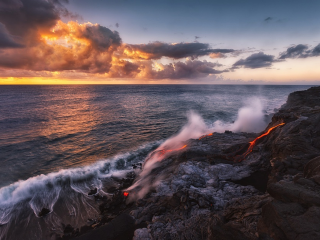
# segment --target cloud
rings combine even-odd
[[[97,24],[87,23],[80,24],[74,21],[66,23],[61,20],[62,16],[73,16],[62,4],[67,0],[0,0],[0,45],[1,49],[0,68],[0,76],[5,77],[13,76],[18,77],[32,77],[36,76],[49,77],[66,76],[70,79],[73,74],[79,78],[86,78],[91,75],[100,78],[129,78],[152,79],[192,79],[217,74],[224,72],[216,69],[220,64],[212,62],[193,60],[200,56],[211,55],[212,58],[223,57],[227,53],[233,53],[234,49],[211,49],[208,44],[200,43],[179,43],[175,44],[156,42],[145,44],[123,44],[118,32]],[[185,61],[180,61],[168,64],[162,64],[154,61],[163,57],[167,57],[175,59],[189,58]],[[116,27],[120,27],[117,22]]]
[[[167,57],[175,59],[188,58],[186,57],[196,58],[200,56],[210,55],[212,53],[231,53],[235,51],[232,49],[211,49],[208,44],[200,43],[196,42],[190,43],[177,43],[173,44],[165,43],[157,41],[158,42],[154,42],[147,44],[128,44],[126,45],[123,53],[125,58],[136,59],[144,59],[148,60],[153,59],[159,59],[163,57]]]
[[[56,72],[42,70],[14,69],[0,68],[0,77],[4,78],[15,77],[17,78],[28,77],[57,78],[76,79],[99,79],[104,80],[108,78],[138,79],[155,80],[167,79],[180,80],[196,79],[202,81],[209,76],[208,81],[212,81],[214,79],[220,79],[220,73],[226,72],[226,70],[220,71],[213,68],[221,66],[220,64],[212,63],[206,61],[188,60],[185,62],[179,62],[167,64],[161,64],[151,61],[141,61],[131,62],[121,59],[113,60],[108,70],[108,72],[96,73],[81,71],[67,70]]]
[[[119,62],[113,64],[109,72],[105,76],[109,78],[127,78],[150,79],[193,79],[204,78],[211,75],[219,74],[225,72],[225,70],[221,71],[214,68],[219,66],[220,68],[221,64],[204,61],[192,60],[189,59],[185,62],[180,62],[182,61],[167,64],[163,64],[147,60],[131,62],[121,59],[117,61]]]
[[[264,22],[269,22],[274,19],[272,17],[268,17],[264,19]]]
[[[13,36],[11,36],[5,27],[1,22],[0,25],[0,48],[18,48],[23,46],[15,41]]]
[[[119,23],[116,23],[115,25],[118,29],[119,27]]]
[[[21,0],[2,0],[0,3],[0,9],[3,10],[7,10],[17,8],[23,7],[23,2],[22,4]]]
[[[308,46],[303,44],[299,44],[288,48],[286,51],[281,53],[279,59],[294,58],[304,58],[320,56],[320,44],[319,44],[312,49],[310,51]]]
[[[146,74],[145,78],[158,79],[191,79],[207,77],[209,75],[216,74],[220,74],[226,71],[220,71],[213,68],[216,67],[220,67],[220,64],[205,61],[191,60],[189,59],[185,62],[180,62],[171,63],[166,65],[158,64],[156,63],[152,70],[150,65],[146,65],[145,68],[150,68],[145,70]]]
[[[237,62],[233,64],[233,68],[236,68],[241,66],[245,68],[249,68],[253,69],[257,68],[270,67],[275,60],[274,61],[274,56],[270,55],[267,55],[262,52],[260,52],[251,55],[245,59],[241,59],[237,61]]]
[[[86,73],[99,74],[109,78],[130,78],[153,79],[192,79],[200,77],[205,77],[209,75],[221,73],[225,71],[216,70],[215,67],[220,67],[221,64],[204,61],[198,61],[189,59],[184,62],[179,61],[174,63],[164,65],[153,61],[154,60],[128,59],[123,58],[123,48],[126,49],[127,45],[123,44],[118,32],[113,31],[98,24],[87,23],[81,24],[72,21],[65,23],[59,20],[51,31],[44,34],[40,35],[41,40],[38,40],[37,44],[21,49],[8,49],[2,52],[3,58],[0,59],[0,66],[9,69],[14,69],[40,71],[70,71],[74,70]]]
[[[308,48],[308,46],[307,45],[299,44],[295,46],[293,46],[288,48],[285,52],[281,53],[279,59],[294,58],[303,58],[308,56],[308,53],[307,55],[306,51]]]
[[[97,24],[86,23],[84,24],[79,24],[75,22],[64,23],[59,20],[51,32],[40,36],[41,40],[36,44],[22,49],[7,49],[2,52],[3,57],[0,60],[0,67],[25,69],[39,71],[54,71],[77,70],[94,73],[101,73],[108,72],[112,64],[112,56],[114,52],[121,44],[121,39],[118,33]]]
[[[209,57],[213,59],[220,58],[226,58],[226,55],[220,52],[216,53],[210,53]]]
[[[310,54],[312,55],[310,56],[320,56],[320,44],[319,44],[315,47],[314,47]]]
[[[68,10],[60,3],[67,1],[55,0],[2,0],[0,7],[0,22],[5,25],[9,33],[13,35],[21,38],[24,40],[23,45],[30,45],[37,41],[39,32],[43,33],[48,31],[55,26],[56,22],[60,19],[60,16],[65,16],[69,14]]]

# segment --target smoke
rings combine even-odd
[[[179,133],[171,137],[164,142],[154,151],[149,154],[145,161],[143,169],[136,181],[132,186],[126,189],[132,193],[129,196],[129,201],[133,201],[142,198],[148,193],[150,189],[156,187],[161,180],[165,178],[164,174],[156,175],[150,174],[152,170],[156,168],[162,160],[169,156],[172,152],[181,151],[187,148],[186,141],[190,139],[196,139],[204,135],[215,132],[221,133],[227,130],[235,132],[260,132],[267,126],[267,122],[265,120],[265,116],[262,103],[260,99],[255,97],[247,100],[244,107],[240,108],[238,112],[237,119],[232,123],[224,122],[219,120],[210,125],[206,124],[201,116],[193,111],[188,112],[188,120],[187,124],[183,126]]]

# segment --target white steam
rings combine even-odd
[[[130,201],[139,199],[143,197],[148,193],[151,188],[155,187],[158,183],[165,176],[156,176],[154,180],[152,175],[150,177],[150,173],[158,164],[158,163],[171,153],[171,150],[176,150],[180,149],[184,146],[186,141],[190,139],[198,138],[203,135],[208,133],[208,128],[201,116],[192,111],[188,112],[188,120],[187,124],[183,126],[179,133],[171,137],[161,144],[155,151],[151,152],[147,158],[146,158],[143,170],[139,175],[138,179],[132,186],[127,189],[129,191],[135,189],[129,196]],[[169,150],[169,153],[164,151]]]
[[[267,124],[264,119],[265,117],[263,111],[263,106],[260,99],[258,98],[251,98],[246,101],[246,105],[240,109],[239,109],[237,118],[235,122],[233,123],[225,123],[219,120],[213,123],[212,132],[224,132],[225,130],[229,130],[235,132],[259,132],[263,130],[267,125]]]
[[[210,125],[206,124],[201,116],[191,110],[188,114],[188,121],[186,125],[184,125],[178,134],[171,137],[162,144],[146,158],[143,170],[139,175],[138,180],[129,188],[126,190],[133,190],[129,200],[135,200],[143,197],[148,193],[150,189],[156,186],[157,184],[165,176],[151,176],[150,172],[156,167],[157,167],[159,162],[175,151],[179,150],[183,150],[187,140],[192,139],[196,139],[204,135],[215,132],[223,133],[227,130],[235,132],[261,132],[267,125],[263,111],[263,106],[259,98],[251,98],[246,101],[245,106],[239,109],[237,118],[233,123],[223,122],[219,120]],[[163,151],[168,150],[170,151]]]

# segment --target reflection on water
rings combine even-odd
[[[286,100],[287,94],[293,91],[307,88],[307,86],[196,86],[192,85],[143,86],[136,85],[116,86],[85,86],[0,86],[0,165],[0,187],[21,179],[25,179],[43,173],[47,173],[66,168],[89,164],[103,158],[107,158],[121,152],[136,148],[144,143],[166,138],[178,131],[181,126],[185,123],[187,110],[194,109],[201,114],[207,122],[213,122],[217,120],[232,121],[237,116],[237,111],[243,104],[244,100],[250,96],[259,96],[265,104],[267,111],[272,111],[274,107],[278,107]]]
[[[238,109],[243,106],[243,102],[249,97],[257,96],[264,102],[266,114],[285,102],[288,93],[300,89],[306,89],[306,86],[171,86],[0,86],[0,165],[0,239],[55,239],[56,234],[63,234],[63,224],[69,223],[77,229],[87,223],[87,219],[97,218],[99,202],[95,201],[93,196],[88,196],[89,191],[96,188],[102,193],[107,194],[109,188],[117,185],[113,173],[120,178],[125,176],[132,163],[142,162],[150,152],[160,144],[157,140],[165,139],[177,132],[186,120],[186,113],[192,109],[200,113],[208,124],[218,120],[230,122],[236,119]],[[44,207],[52,212],[44,218],[37,217]],[[126,154],[111,157],[122,152]]]

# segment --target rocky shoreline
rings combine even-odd
[[[136,240],[163,239],[208,239],[227,240],[253,239],[273,240],[292,239],[299,240],[306,239],[311,240],[320,238],[320,87],[313,87],[305,91],[291,93],[286,103],[274,116],[265,131],[260,134],[224,132],[226,133],[217,133],[194,140],[189,140],[186,148],[171,154],[148,174],[153,186],[144,197],[136,201],[130,201],[130,190],[127,197],[123,192],[136,181],[141,167],[136,164],[126,178],[118,180],[120,188],[108,190],[113,193],[112,197],[101,196],[94,188],[90,193],[100,204],[100,218],[91,220],[79,230],[69,225],[64,226],[64,235],[56,239],[75,239],[79,240],[94,239],[132,239]],[[285,123],[272,130],[269,134],[258,139],[250,152],[243,157],[247,150],[250,142],[280,123]]]

